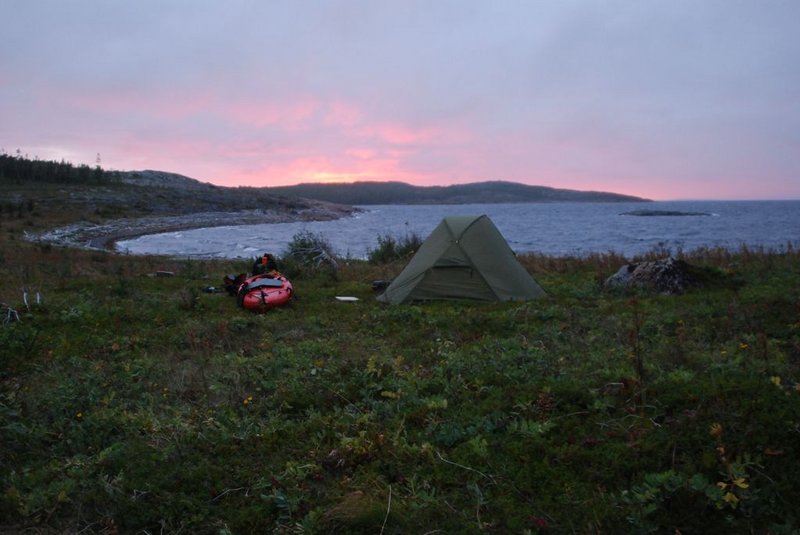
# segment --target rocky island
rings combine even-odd
[[[689,212],[683,211],[661,210],[635,210],[621,213],[618,215],[629,216],[654,217],[663,216],[677,217],[686,216],[713,216],[714,214],[706,212]]]

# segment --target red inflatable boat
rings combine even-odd
[[[237,300],[240,306],[256,312],[265,312],[275,307],[287,304],[293,298],[293,286],[284,276],[275,272],[247,277],[239,287],[237,293]]]

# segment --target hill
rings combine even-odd
[[[21,204],[45,208],[56,206],[60,209],[53,212],[74,210],[94,219],[148,216],[154,215],[172,216],[203,212],[233,212],[245,210],[276,210],[284,212],[301,211],[317,207],[321,204],[295,195],[288,197],[264,188],[242,187],[224,187],[202,182],[178,174],[152,170],[138,171],[110,171],[83,165],[77,166],[64,162],[34,160],[8,155],[0,155],[0,184],[3,188],[4,198],[1,208],[7,211],[17,209]]]
[[[352,212],[354,208],[293,196],[289,197],[263,188],[217,186],[177,174],[151,170],[139,171],[107,171],[99,167],[77,166],[64,162],[45,161],[0,154],[0,186],[4,190],[0,205],[0,220],[18,221],[23,224],[26,235],[47,241],[57,241],[96,247],[109,245],[109,241],[150,233],[211,226],[333,219]]]
[[[648,199],[615,193],[552,188],[544,186],[533,186],[504,181],[492,181],[446,186],[416,186],[401,182],[380,182],[362,181],[350,183],[312,183],[268,188],[272,193],[309,198],[350,205],[395,204],[451,204],[496,203],[559,202],[606,202],[647,201]]]

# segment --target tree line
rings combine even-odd
[[[58,161],[25,158],[18,150],[16,155],[0,154],[0,183],[22,184],[27,183],[93,184],[105,183],[115,180],[118,176],[117,172],[103,170],[99,164],[93,167],[83,164],[77,166],[64,160]]]

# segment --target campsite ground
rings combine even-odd
[[[202,292],[228,273],[247,270],[247,263],[126,256],[24,241],[23,234],[70,222],[69,213],[38,212],[35,218],[19,213],[0,213],[0,299],[20,314],[0,330],[0,532],[81,533],[327,533],[543,533],[694,532],[789,533],[800,527],[795,506],[800,500],[800,283],[800,253],[706,250],[685,257],[717,274],[706,286],[681,296],[609,293],[599,284],[625,261],[610,255],[579,258],[522,257],[522,262],[550,295],[530,303],[441,303],[390,307],[375,302],[371,280],[392,278],[404,263],[340,262],[337,273],[296,263],[286,266],[299,297],[293,305],[258,316],[237,308],[227,294]],[[358,296],[358,302],[338,302],[338,295]],[[22,301],[22,287],[29,288],[28,307]]]

